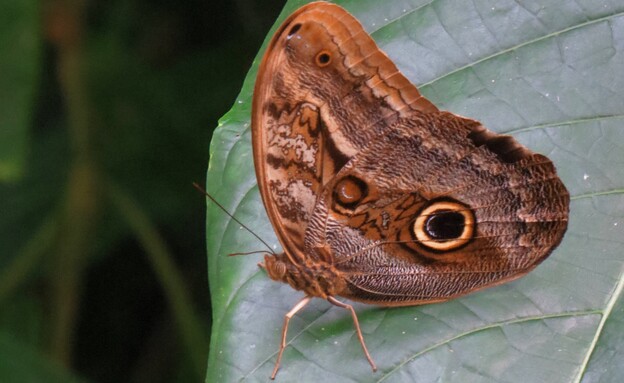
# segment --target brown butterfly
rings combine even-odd
[[[549,158],[526,149],[511,137],[490,132],[477,121],[439,110],[421,95],[381,50],[354,17],[339,6],[318,1],[299,8],[282,24],[270,42],[259,68],[253,98],[252,127],[254,163],[261,196],[284,253],[265,255],[263,266],[270,277],[305,293],[305,297],[286,315],[279,353],[271,378],[275,378],[285,346],[289,319],[315,296],[350,311],[364,352],[374,371],[376,367],[366,348],[353,307],[334,297],[384,306],[404,306],[443,301],[521,277],[542,262],[560,242],[568,225],[569,195]]]

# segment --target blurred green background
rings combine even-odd
[[[207,282],[204,234],[205,199],[190,185],[194,181],[204,184],[210,138],[218,120],[232,105],[255,54],[283,4],[283,0],[186,1],[148,0],[16,0],[0,2],[0,382],[183,382],[204,380],[210,332],[210,305]]]

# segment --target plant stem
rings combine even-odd
[[[84,0],[50,0],[47,4],[46,22],[48,37],[55,46],[58,59],[58,76],[66,107],[69,136],[71,143],[72,154],[63,208],[61,233],[57,255],[51,279],[51,331],[49,351],[53,357],[66,366],[71,365],[77,314],[79,307],[84,267],[89,256],[89,251],[97,220],[98,192],[98,176],[94,160],[92,159],[91,132],[88,97],[86,90],[83,51],[82,46]]]

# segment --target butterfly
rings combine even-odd
[[[254,91],[252,111],[252,139],[254,163],[260,193],[272,225],[283,248],[283,253],[265,255],[262,265],[271,279],[285,283],[306,295],[286,314],[278,356],[271,378],[275,378],[286,346],[288,321],[315,297],[350,311],[364,353],[374,371],[375,364],[366,346],[353,307],[335,297],[382,306],[405,306],[439,302],[519,278],[535,268],[560,243],[567,228],[570,196],[550,159],[533,152],[509,136],[497,134],[485,128],[480,122],[438,109],[419,92],[380,49],[355,18],[340,6],[321,1],[303,6],[287,18],[270,41],[259,68]]]

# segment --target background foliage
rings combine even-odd
[[[430,100],[444,109],[481,120],[488,128],[513,135],[528,147],[551,157],[572,196],[570,226],[562,245],[541,265],[523,279],[441,304],[391,309],[357,305],[361,326],[379,371],[372,375],[361,351],[348,313],[317,300],[291,320],[289,343],[278,378],[282,381],[401,382],[621,382],[624,378],[624,293],[624,222],[624,145],[624,6],[620,0],[604,1],[583,0],[511,1],[415,0],[410,1],[336,0],[355,15],[378,43]],[[269,281],[249,257],[228,258],[227,253],[262,250],[261,244],[211,205],[208,212],[208,254],[214,319],[207,381],[267,381],[275,361],[284,314],[302,297],[288,286]],[[279,248],[260,201],[251,159],[249,116],[256,65],[252,67],[234,106],[222,119],[212,141],[208,188],[231,212]],[[276,25],[305,1],[288,1]]]
[[[238,0],[222,2],[156,0],[13,0],[0,2],[0,382],[65,382],[69,381],[130,382],[200,381],[204,380],[211,319],[206,273],[204,234],[204,200],[191,186],[191,181],[203,182],[208,156],[208,142],[217,120],[231,105],[256,52],[283,1]]]

